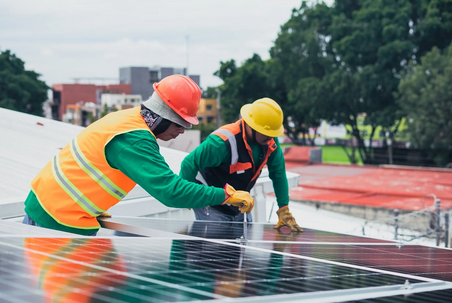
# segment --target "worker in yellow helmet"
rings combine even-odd
[[[181,166],[180,175],[184,179],[197,182],[209,186],[222,187],[229,183],[234,188],[249,192],[255,184],[263,168],[267,165],[279,208],[277,212],[279,220],[275,228],[287,226],[293,231],[302,231],[289,211],[288,205],[289,201],[288,184],[285,168],[285,161],[277,137],[284,133],[283,122],[283,112],[279,105],[273,100],[269,98],[262,98],[250,104],[244,105],[240,111],[242,118],[234,123],[222,126],[213,133],[184,159]],[[214,205],[193,209],[197,220],[230,221],[244,221],[244,215],[228,204]],[[247,214],[247,221],[252,222],[251,214]]]
[[[172,171],[160,153],[157,138],[166,141],[173,139],[184,133],[184,129],[199,123],[196,117],[201,95],[201,91],[195,82],[188,77],[180,75],[171,75],[154,84],[154,92],[150,98],[140,106],[111,113],[90,125],[81,132],[44,167],[31,183],[32,188],[25,202],[25,215],[23,223],[83,235],[95,235],[100,227],[96,217],[108,215],[107,210],[119,202],[138,184],[155,198],[167,206],[176,208],[203,207],[209,205],[231,204],[238,208],[239,212],[251,212],[254,202],[250,194],[244,191],[236,191],[230,184],[225,184],[222,188],[202,186],[182,179]]]

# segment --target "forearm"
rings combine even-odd
[[[282,151],[278,143],[278,147],[271,156],[267,164],[269,171],[269,177],[272,181],[275,195],[277,200],[278,205],[280,208],[289,204],[289,189],[287,177],[285,167],[285,162]]]
[[[168,207],[183,208],[198,208],[210,205],[218,205],[224,202],[226,198],[225,191],[221,188],[209,187],[191,182],[183,179],[174,174],[170,175],[160,175],[156,178],[148,179],[148,181],[143,181],[140,185],[150,194],[155,198]]]
[[[148,137],[143,139],[135,134],[125,134],[111,141],[107,147],[106,151],[107,159],[112,166],[118,169],[138,184],[155,198],[167,206],[171,207],[186,208],[192,208],[201,207],[209,205],[218,205],[225,201],[225,194],[223,188],[208,187],[187,181],[174,174],[161,155],[157,144],[154,139]]]
[[[286,177],[286,182],[282,182],[278,183],[273,182],[273,185],[276,198],[278,206],[280,208],[289,204],[289,200],[290,200],[289,196],[289,192],[287,179]]]

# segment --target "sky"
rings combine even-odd
[[[223,81],[212,74],[220,68],[220,62],[234,59],[239,66],[255,53],[261,56],[264,60],[269,58],[269,51],[278,35],[281,25],[288,21],[294,8],[299,8],[302,1],[298,0],[134,0],[127,1],[107,0],[0,0],[0,51],[9,50],[25,62],[25,68],[41,74],[41,79],[49,85],[74,82],[76,77],[82,83],[106,84],[118,82],[119,68],[131,66],[188,67],[189,74],[201,75],[201,89],[220,85]]]

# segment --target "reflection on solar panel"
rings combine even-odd
[[[104,220],[103,222],[113,229],[119,228],[123,229],[127,226],[133,227],[134,232],[142,231],[144,235],[149,236],[150,229],[165,232],[170,232],[183,235],[187,235],[210,239],[229,240],[235,240],[239,238],[247,231],[247,239],[258,241],[273,241],[312,242],[363,243],[396,243],[391,241],[362,237],[347,235],[309,229],[304,229],[304,233],[292,233],[284,226],[279,233],[273,229],[273,225],[260,223],[248,223],[244,229],[244,223],[236,222],[193,221],[174,220],[166,219],[158,219],[123,217],[116,217],[112,220]]]
[[[2,235],[0,226],[0,302],[184,302],[188,301],[243,302],[401,302],[449,302],[452,292],[452,250],[411,245],[401,246],[394,242],[309,230],[303,233],[293,234],[286,230],[276,231],[268,224],[249,223],[245,229],[248,235],[243,235],[243,224],[134,218],[114,218],[101,222],[106,227],[115,227],[116,231],[101,230],[98,237],[52,238],[37,236]],[[245,236],[247,240],[246,245],[242,245],[236,240]]]

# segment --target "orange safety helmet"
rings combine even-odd
[[[154,83],[153,87],[155,91],[162,100],[173,110],[186,121],[194,125],[200,124],[196,116],[199,106],[201,95],[201,91],[197,84],[189,77],[181,75],[171,75],[164,78],[159,82]]]

